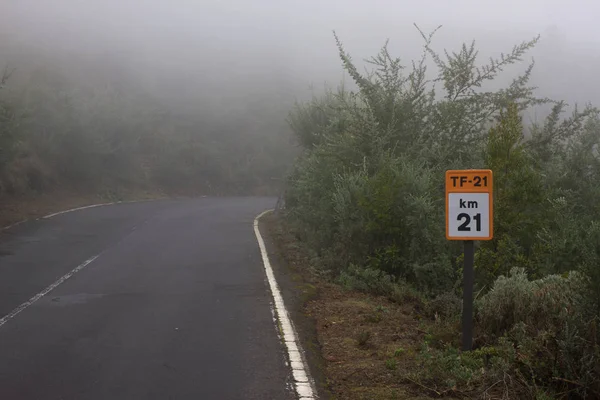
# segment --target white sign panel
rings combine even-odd
[[[489,207],[490,203],[489,193],[448,193],[448,230],[449,236],[455,237],[476,238],[486,238],[490,236],[490,228],[489,224],[490,218],[490,211]]]

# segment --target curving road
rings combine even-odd
[[[0,395],[0,399],[96,400],[139,399],[190,399],[205,400],[270,399],[285,400],[295,398],[290,386],[291,379],[283,345],[277,334],[271,309],[271,298],[252,224],[256,214],[275,205],[275,198],[205,198],[195,200],[131,203],[85,209],[26,223],[0,232]],[[29,300],[57,283],[55,288],[35,301]]]

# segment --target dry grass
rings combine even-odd
[[[314,318],[323,357],[326,363],[326,372],[330,390],[338,399],[400,399],[417,398],[411,387],[403,383],[404,377],[411,369],[416,344],[422,340],[422,333],[418,331],[417,323],[411,315],[411,306],[394,304],[383,298],[379,298],[360,293],[345,291],[336,285],[323,283],[319,287],[319,298],[308,302],[305,307],[306,314]],[[368,340],[363,344],[360,337],[368,332]]]

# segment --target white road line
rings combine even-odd
[[[118,204],[123,203],[120,201],[115,202],[96,204],[74,208],[62,211],[57,212],[37,218],[33,218],[33,220],[46,219],[52,218],[52,217],[71,212],[85,209],[103,206]],[[25,219],[16,223],[0,228],[1,231],[7,230],[21,224],[29,221],[29,219]]]
[[[70,209],[57,212],[37,218],[33,218],[32,220],[48,219],[59,215],[76,211],[92,208],[119,204],[128,203],[138,203],[150,201],[154,201],[156,199],[151,199],[147,200],[140,200],[122,201],[103,203],[89,205]],[[25,219],[19,222],[0,228],[0,231],[7,230],[21,224],[29,221],[29,219]]]
[[[20,221],[19,221],[10,225],[0,228],[0,231],[7,230],[11,228],[15,227],[28,221],[25,219]]]
[[[259,246],[267,278],[274,302],[276,315],[279,320],[283,334],[283,338],[290,361],[296,394],[300,400],[306,400],[317,399],[313,381],[310,376],[306,363],[299,349],[301,347],[288,312],[286,308],[278,285],[271,266],[264,241],[259,230],[259,219],[273,210],[267,210],[256,217],[254,221],[254,230]]]
[[[79,207],[66,210],[54,213],[38,218],[39,219],[47,219],[63,214],[81,210],[86,209],[104,206],[108,206],[113,205],[120,204],[139,203],[159,200],[161,199],[148,199],[144,200],[135,200],[121,201],[102,203]]]
[[[122,202],[120,201],[116,202],[113,202],[96,204],[80,207],[75,208],[58,212],[54,213],[41,217],[42,219],[46,219],[63,214],[85,209],[98,207],[110,205],[119,204]]]
[[[99,254],[87,260],[60,278],[42,291],[37,294],[27,301],[23,303],[13,310],[8,314],[0,319],[0,327],[30,306],[64,282],[98,258],[101,255]]]

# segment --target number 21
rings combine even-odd
[[[475,176],[473,179],[475,188],[476,187],[481,187],[481,183],[482,179],[480,176]],[[487,187],[487,176],[484,176],[483,179],[483,186],[486,187]]]
[[[457,217],[458,222],[459,221],[464,221],[458,226],[458,231],[471,231],[471,227],[469,226],[471,221],[471,217],[469,214],[465,213],[460,213]],[[481,231],[481,214],[479,213],[473,216],[474,221],[475,219],[476,225],[476,231]]]

